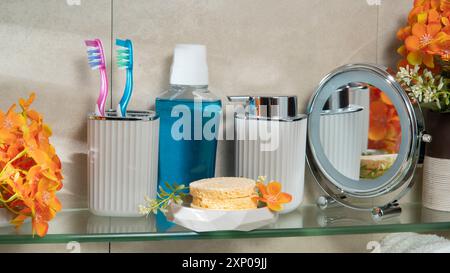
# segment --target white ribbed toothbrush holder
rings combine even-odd
[[[306,155],[307,116],[298,113],[297,96],[273,95],[275,96],[232,96],[228,98],[232,102],[244,102],[245,108],[243,113],[237,112],[234,119],[235,137],[235,172],[236,176],[256,179],[260,176],[266,176],[266,182],[273,181],[281,182],[283,191],[292,195],[292,201],[284,205],[284,209],[280,213],[285,214],[295,210],[302,204],[304,197],[305,159]]]
[[[140,217],[138,206],[144,203],[144,197],[156,198],[157,188],[158,154],[159,132],[159,118],[153,111],[128,111],[126,118],[117,117],[114,111],[108,111],[106,117],[98,117],[92,114],[88,116],[88,183],[89,209],[93,214],[101,216],[124,217]]]

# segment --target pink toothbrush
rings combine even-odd
[[[88,60],[90,67],[94,70],[99,69],[101,77],[101,81],[100,92],[99,96],[97,100],[95,112],[95,115],[105,117],[105,109],[106,101],[108,94],[108,82],[106,70],[106,62],[102,43],[100,39],[96,39],[94,40],[86,40],[85,43],[88,48],[87,52],[88,56]]]

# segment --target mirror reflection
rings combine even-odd
[[[401,137],[401,129],[399,117],[395,107],[386,93],[376,87],[363,83],[352,83],[337,89],[324,105],[321,116],[320,133],[321,141],[325,154],[329,160],[338,171],[347,177],[354,180],[370,180],[380,177],[393,165],[400,147]]]

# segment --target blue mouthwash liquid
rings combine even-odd
[[[158,185],[170,192],[165,185],[165,181],[173,186],[173,183],[182,184],[189,186],[190,182],[206,178],[214,177],[217,145],[217,139],[221,110],[221,101],[204,87],[180,86],[171,86],[170,90],[164,93],[156,99],[156,111],[160,118],[159,152]],[[156,217],[156,227],[158,232],[162,232],[166,231],[175,225],[168,221],[163,213],[158,213]]]
[[[197,101],[186,99],[166,99],[158,98],[156,101],[156,110],[160,118],[159,155],[158,184],[164,188],[164,182],[171,184],[175,183],[189,186],[189,183],[201,179],[214,177],[217,145],[217,135],[220,117],[221,101],[217,100],[208,101],[204,100]]]

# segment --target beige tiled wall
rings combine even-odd
[[[83,0],[81,6],[69,6],[65,0],[50,0],[44,1],[2,0],[0,4],[0,76],[0,109],[6,111],[10,105],[21,97],[27,96],[32,91],[36,92],[37,98],[34,107],[43,113],[46,122],[50,124],[54,132],[52,140],[63,163],[63,168],[65,179],[64,191],[81,199],[86,196],[86,168],[87,164],[86,145],[86,117],[88,112],[94,109],[95,101],[98,91],[98,71],[91,71],[88,67],[83,39],[94,37],[103,38],[106,48],[110,48],[111,24],[111,0]]]
[[[309,1],[287,0],[278,1],[270,0],[214,0],[173,1],[157,0],[114,0],[114,37],[129,37],[135,42],[136,62],[136,88],[135,98],[130,107],[139,108],[149,108],[153,107],[155,97],[167,86],[172,51],[176,43],[199,43],[207,45],[210,76],[210,90],[224,98],[228,95],[251,94],[294,94],[298,96],[302,112],[315,88],[323,76],[336,67],[351,62],[376,62],[377,7],[367,5],[366,1],[346,0],[323,0]],[[233,175],[233,164],[232,143],[223,141],[219,144],[216,175]],[[123,77],[117,76],[113,82],[117,90],[112,103],[118,103],[121,94],[119,87],[123,85]]]
[[[407,0],[384,0],[379,7],[378,26],[378,34],[377,57],[377,62],[389,67],[395,67],[399,59],[395,53],[401,42],[397,40],[395,35],[399,28],[405,26],[407,22],[407,14],[411,8],[413,1]]]
[[[294,94],[298,96],[302,111],[321,78],[335,67],[352,62],[370,62],[394,66],[397,61],[395,31],[403,22],[413,0],[381,0],[381,6],[370,4],[378,1],[366,0],[135,0],[81,0],[77,1],[57,0],[38,1],[30,0],[2,0],[0,4],[0,83],[0,108],[4,110],[14,101],[34,90],[38,96],[35,107],[41,111],[54,131],[53,141],[62,159],[65,177],[65,192],[73,196],[63,205],[70,207],[85,206],[86,186],[86,113],[93,110],[98,88],[98,72],[88,69],[83,39],[98,37],[103,38],[108,58],[111,62],[111,38],[131,38],[135,46],[135,93],[130,107],[136,109],[150,109],[154,107],[155,96],[167,86],[171,53],[176,43],[201,43],[207,45],[210,71],[210,89],[222,97],[234,94]],[[357,251],[373,236],[354,236],[354,243],[348,244],[348,237],[334,237],[267,240],[265,244],[256,246],[264,250],[296,250],[297,245],[314,245],[318,250]],[[206,251],[220,243],[191,242],[179,242],[153,246],[149,243],[139,245],[138,249],[153,251],[162,248],[166,251],[189,249]],[[233,175],[232,143],[223,142],[219,144],[217,175]],[[117,103],[122,92],[124,74],[115,66],[110,66],[112,73],[112,104]],[[219,241],[228,250],[248,250],[253,240],[234,241]],[[318,191],[307,173],[307,202]],[[123,251],[136,246],[131,244],[113,244],[111,248]],[[78,1],[80,5],[67,5]]]

